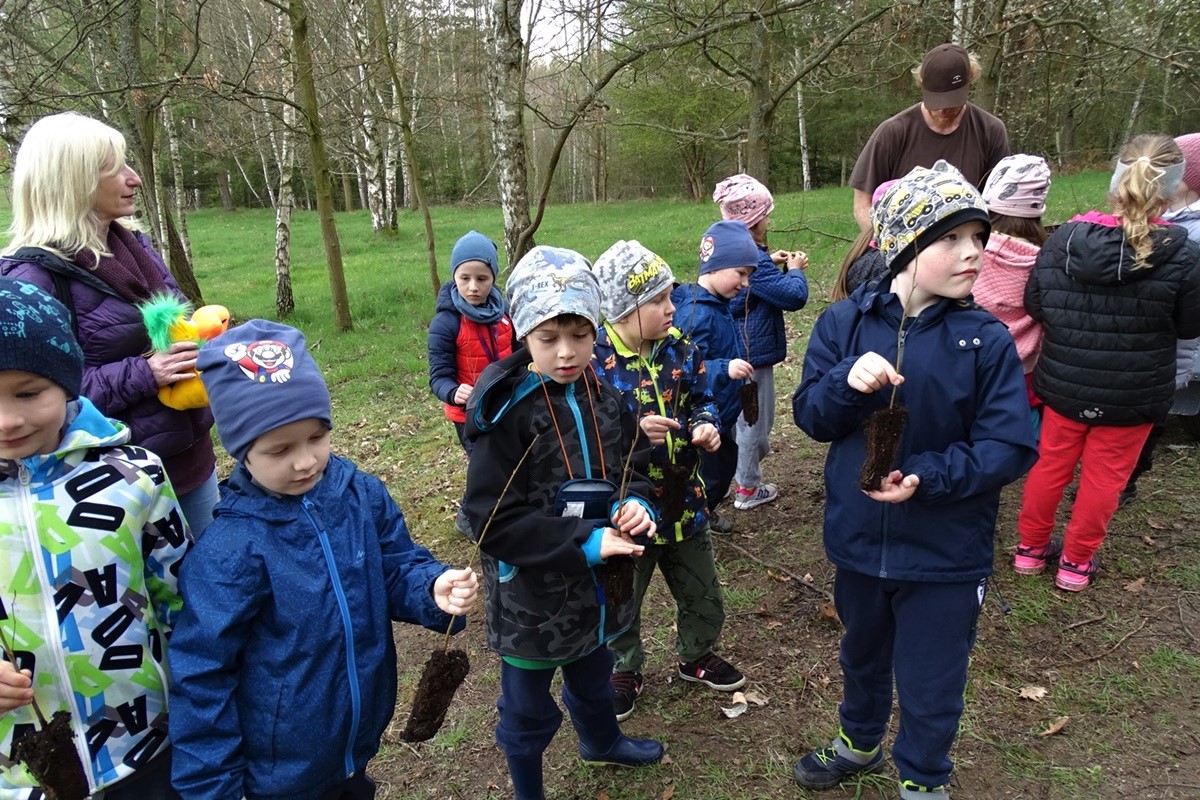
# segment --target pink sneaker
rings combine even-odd
[[[1098,558],[1094,555],[1087,564],[1077,564],[1061,558],[1055,580],[1056,587],[1065,591],[1076,592],[1082,591],[1088,587],[1099,568]]]
[[[1022,545],[1017,546],[1013,567],[1015,573],[1019,575],[1038,575],[1043,573],[1048,562],[1058,560],[1061,554],[1063,546],[1061,539],[1053,538],[1044,546],[1035,548]]]

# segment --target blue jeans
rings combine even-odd
[[[205,482],[189,492],[182,494],[177,498],[185,519],[189,525],[194,541],[198,541],[202,532],[212,522],[214,508],[220,498],[215,467],[213,472]]]

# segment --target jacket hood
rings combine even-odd
[[[689,299],[693,302],[718,306],[728,306],[731,301],[714,294],[698,284],[690,283],[680,285],[673,289],[671,296],[675,305],[680,305],[676,298]]]
[[[116,446],[130,442],[130,429],[123,423],[106,417],[85,396],[67,402],[66,431],[56,450],[51,453],[34,455],[20,460],[30,473],[34,483],[50,482],[80,464],[89,450]]]
[[[1147,260],[1148,266],[1135,269],[1136,262],[1133,249],[1129,244],[1122,228],[1089,217],[1063,226],[1060,230],[1066,236],[1064,270],[1072,278],[1086,284],[1108,286],[1130,283],[1141,280],[1162,264],[1173,259],[1187,241],[1186,230],[1178,225],[1170,225],[1154,229],[1151,233],[1153,248]]]
[[[532,360],[528,350],[523,348],[505,358],[490,365],[482,374],[468,402],[466,411],[468,435],[489,430],[495,426],[503,416],[523,398],[540,387],[543,382],[550,382],[552,390],[556,385],[551,379],[528,370]]]
[[[985,248],[985,270],[995,269],[1012,270],[1028,273],[1035,264],[1040,248],[1030,242],[993,231]]]
[[[296,505],[306,498],[311,498],[319,502],[337,503],[344,494],[356,470],[352,463],[331,453],[323,475],[316,485],[302,496],[288,496],[276,495],[265,490],[255,483],[244,464],[239,463],[224,483],[218,508],[222,514],[244,516],[271,522],[288,522],[296,518]]]
[[[435,312],[448,311],[457,314],[457,310],[454,305],[451,295],[451,289],[454,285],[454,281],[446,281],[439,289],[435,303]]]

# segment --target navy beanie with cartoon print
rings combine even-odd
[[[61,387],[71,399],[80,395],[83,373],[83,355],[74,335],[69,312],[61,303],[35,284],[11,278],[0,278],[0,370],[19,370],[44,377]]]
[[[699,249],[699,274],[702,275],[724,269],[757,266],[759,255],[759,250],[746,224],[736,220],[723,220],[712,224],[702,237]]]
[[[304,335],[293,327],[254,318],[205,343],[199,352],[197,367],[208,394],[218,433],[229,454],[241,463],[258,437],[279,427],[305,419],[316,418],[332,429],[330,395],[319,369],[306,348]]]

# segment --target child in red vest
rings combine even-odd
[[[479,376],[487,365],[511,354],[513,347],[513,330],[503,296],[495,284],[498,273],[498,250],[496,244],[483,234],[472,230],[458,240],[451,251],[452,278],[439,289],[435,313],[429,327],[428,338],[429,379],[431,391],[443,404],[445,415],[454,425],[460,442],[469,457],[473,446],[464,436],[465,406]],[[461,510],[455,520],[457,530],[465,534],[470,531]]]

